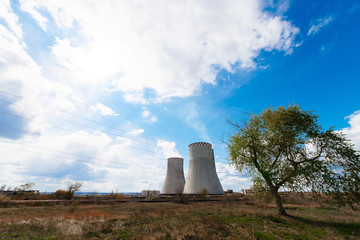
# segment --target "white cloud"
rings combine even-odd
[[[120,191],[140,191],[143,189],[160,189],[166,173],[166,161],[157,153],[158,148],[153,148],[142,145],[135,141],[125,138],[120,138],[112,139],[106,134],[99,131],[91,133],[80,131],[68,134],[52,135],[45,135],[21,140],[17,142],[3,141],[0,142],[2,173],[0,176],[0,183],[5,183],[12,186],[18,186],[26,182],[32,182],[36,183],[35,188],[44,190],[53,191],[65,187],[69,181],[79,180],[84,183],[83,191],[110,191],[118,189]],[[168,153],[171,149],[176,152],[172,143],[161,140],[160,145],[164,153]]]
[[[144,129],[139,128],[135,128],[137,129],[134,129],[130,131],[129,131],[125,134],[133,136],[137,136],[141,135],[144,131]]]
[[[119,114],[115,113],[111,108],[104,105],[98,102],[97,102],[96,106],[91,106],[91,110],[95,111],[93,112],[99,111],[101,115],[108,115],[115,116],[119,116]]]
[[[125,93],[124,98],[125,101],[130,102],[136,104],[148,104],[149,102],[144,96],[142,91],[131,91],[127,93]],[[107,90],[111,92],[115,91],[117,90]]]
[[[289,9],[290,5],[290,0],[284,0],[282,1],[278,1],[276,5],[277,9],[277,12],[282,14],[286,12]]]
[[[47,27],[48,19],[45,17],[41,15],[39,11],[37,11],[36,7],[39,8],[41,4],[37,4],[36,1],[32,0],[19,0],[21,9],[22,11],[26,12],[32,16],[38,23],[41,28],[45,31],[46,31]]]
[[[356,111],[352,114],[349,116],[345,118],[348,119],[348,123],[350,124],[350,127],[345,128],[341,130],[344,134],[346,134],[349,139],[351,139],[352,142],[357,150],[360,150],[360,110]]]
[[[216,163],[217,174],[218,174],[221,183],[225,191],[227,189],[232,189],[237,192],[241,191],[241,189],[246,189],[250,187],[251,181],[251,177],[246,176],[242,176],[234,167],[228,164],[218,163]]]
[[[328,24],[332,21],[333,21],[333,19],[330,15],[330,17],[319,19],[317,20],[317,24],[312,25],[308,31],[307,34],[307,36],[311,35],[315,35],[315,34],[320,31],[319,30]]]
[[[166,159],[172,157],[182,157],[176,148],[176,144],[175,142],[171,142],[161,139],[157,141],[158,152]]]
[[[43,76],[41,67],[28,55],[21,39],[10,29],[0,24],[0,85],[2,91],[20,96],[21,99],[5,93],[0,93],[2,99],[7,100],[13,104],[0,104],[1,109],[28,119],[21,122],[18,126],[14,124],[14,118],[9,119],[10,126],[40,134],[34,135],[21,132],[22,136],[15,141],[9,141],[9,136],[0,136],[1,169],[0,182],[13,186],[18,186],[26,182],[36,182],[36,189],[52,191],[65,187],[70,180],[78,180],[84,182],[84,191],[93,191],[95,186],[98,190],[107,191],[118,189],[122,191],[137,191],[150,188],[160,189],[165,173],[166,164],[162,164],[154,146],[139,143],[124,137],[119,137],[112,139],[104,133],[98,131],[92,132],[74,130],[62,122],[61,127],[70,130],[71,134],[64,134],[64,130],[56,131],[53,127],[54,121],[60,121],[59,114],[62,119],[72,120],[61,111],[71,112],[78,108],[77,103],[81,102],[76,94],[78,89],[74,89],[62,83],[51,81]],[[5,115],[1,115],[3,124]]]
[[[123,92],[127,101],[146,102],[143,94],[146,89],[153,89],[157,100],[165,99],[176,96],[184,97],[196,94],[204,83],[216,84],[215,78],[220,69],[235,71],[238,67],[251,69],[257,66],[254,60],[261,50],[271,51],[276,50],[291,53],[295,36],[300,30],[283,18],[264,11],[265,3],[259,0],[231,1],[200,1],[196,2],[172,1],[158,1],[154,2],[140,1],[104,1],[98,2],[62,0],[56,1],[36,0],[32,1],[20,1],[20,5],[45,29],[46,15],[40,15],[39,10],[47,11],[61,29],[72,29],[76,21],[78,28],[75,35],[64,38],[58,38],[52,48],[52,52],[57,58],[58,63],[66,68],[71,78],[81,83],[92,84],[103,84],[104,87]],[[279,4],[280,14],[288,7]]]
[[[155,122],[157,121],[157,117],[150,112],[150,111],[145,108],[142,109],[144,109],[141,113],[141,115],[142,117],[150,122]]]
[[[86,102],[98,102],[103,90],[123,92],[126,101],[145,104],[151,101],[163,101],[175,96],[184,97],[199,93],[203,84],[216,84],[216,75],[222,69],[235,72],[238,68],[256,68],[254,60],[261,50],[277,50],[291,53],[295,36],[299,30],[280,16],[274,16],[264,11],[262,1],[199,2],[167,1],[152,2],[136,1],[73,1],[19,0],[20,9],[33,17],[44,31],[48,43],[41,42],[41,50],[27,47],[23,37],[22,26],[31,22],[19,22],[18,16],[12,11],[10,1],[0,1],[0,90],[20,96],[20,98],[0,93],[1,97],[13,102],[0,107],[28,120],[22,120],[15,126],[13,119],[8,119],[12,126],[38,133],[34,135],[24,133],[14,137],[15,141],[8,141],[9,136],[1,136],[1,170],[0,181],[13,186],[35,181],[38,189],[53,191],[65,186],[70,179],[84,182],[84,191],[109,191],[117,189],[121,191],[138,191],[142,189],[160,189],[165,176],[166,158],[172,156],[180,156],[175,143],[159,139],[156,146],[128,138],[141,135],[144,130],[139,128],[129,131],[125,135],[112,138],[102,131],[80,130],[64,123],[60,118],[73,121],[74,117],[63,113],[74,113],[86,120],[89,108]],[[210,141],[205,124],[201,120],[195,105],[189,105],[184,115],[188,124],[196,130],[204,141]],[[228,188],[240,182],[227,169],[221,177]],[[98,103],[92,109],[106,115],[117,115],[111,108]],[[157,122],[157,118],[146,107],[141,114],[147,121]],[[59,120],[64,130],[53,130]],[[31,39],[32,33],[28,33],[27,39]],[[39,53],[39,59],[32,58]]]
[[[55,107],[61,110],[73,111],[75,108],[73,100],[76,95],[70,87],[63,84],[51,81],[43,76],[41,67],[27,52],[27,47],[23,41],[22,36],[21,24],[17,21],[17,17],[7,8],[7,12],[2,16],[8,24],[8,26],[0,24],[0,77],[1,99],[7,102],[1,102],[1,109],[11,114],[15,114],[26,119],[19,120],[19,118],[15,122],[14,117],[8,118],[12,126],[23,130],[41,133],[46,125],[46,119],[48,114],[48,109],[44,109],[41,105],[42,104],[49,108]],[[2,0],[1,4],[7,3]],[[1,11],[5,11],[2,7]],[[19,134],[21,130],[17,130]]]
[[[148,110],[144,110],[144,112],[143,110],[141,114],[143,118],[148,118],[150,115],[151,114]]]
[[[19,0],[21,10],[28,13],[29,14],[36,20],[41,28],[45,31],[47,31],[48,25],[49,20],[37,10],[47,10],[52,16],[56,16],[55,21],[57,26],[61,28],[71,28],[73,25],[73,19],[70,15],[66,14],[62,8],[52,1],[40,0]]]
[[[4,19],[7,24],[9,28],[16,36],[16,37],[21,38],[23,33],[19,24],[17,15],[14,14],[11,9],[9,0],[4,0],[0,2],[0,19]]]

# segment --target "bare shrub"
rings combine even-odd
[[[26,183],[22,185],[18,188],[19,194],[17,198],[17,200],[22,196],[24,192],[32,188],[35,184],[33,183]]]
[[[70,200],[74,197],[75,193],[75,192],[80,191],[82,184],[81,182],[76,181],[75,183],[71,182],[69,183],[67,193],[67,197],[66,199]]]

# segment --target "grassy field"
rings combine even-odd
[[[349,209],[339,209],[329,206],[312,205],[308,206],[300,205],[286,205],[288,213],[294,217],[288,218],[277,216],[275,207],[270,204],[256,204],[252,201],[240,201],[238,202],[195,202],[187,204],[182,204],[171,202],[158,203],[154,202],[145,203],[135,202],[96,204],[81,204],[73,202],[66,205],[38,206],[9,206],[0,208],[0,239],[336,239],[360,239],[360,214]]]

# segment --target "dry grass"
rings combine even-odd
[[[11,198],[10,197],[3,194],[0,194],[0,202],[6,202],[11,200]]]
[[[256,204],[250,201],[238,202],[201,202],[185,204],[179,204],[171,202],[157,203],[141,203],[133,202],[99,205],[84,205],[73,203],[66,206],[62,205],[44,206],[24,206],[0,208],[0,239],[115,239],[322,239],[326,238],[333,239],[359,239],[360,233],[360,214],[349,209],[338,209],[320,204],[314,204],[310,207],[295,204],[287,205],[287,210],[294,218],[286,218],[277,216],[275,208],[272,204]]]

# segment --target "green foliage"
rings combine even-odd
[[[324,132],[318,122],[318,116],[311,111],[305,111],[295,104],[291,106],[265,109],[260,115],[253,115],[243,124],[231,123],[236,129],[235,133],[229,137],[227,143],[230,162],[239,170],[250,173],[253,178],[254,188],[260,192],[270,192],[275,199],[280,214],[286,215],[278,192],[280,188],[297,191],[302,191],[311,189],[315,192],[321,192],[332,196],[340,206],[349,205],[353,207],[360,202],[360,158],[350,141],[345,138],[344,134],[336,132],[332,127]]]
[[[271,193],[268,187],[261,176],[259,175],[253,174],[252,183],[253,181],[252,189],[255,195],[255,197],[263,201],[264,202],[270,202],[270,201],[272,198]]]
[[[113,233],[115,235],[119,238],[117,239],[125,239],[123,240],[129,239],[131,238],[131,234],[127,231],[124,229],[120,229],[122,230],[119,230]]]
[[[256,239],[263,240],[274,240],[277,238],[272,235],[272,234],[261,232],[256,231],[255,233],[254,231],[254,236]]]

